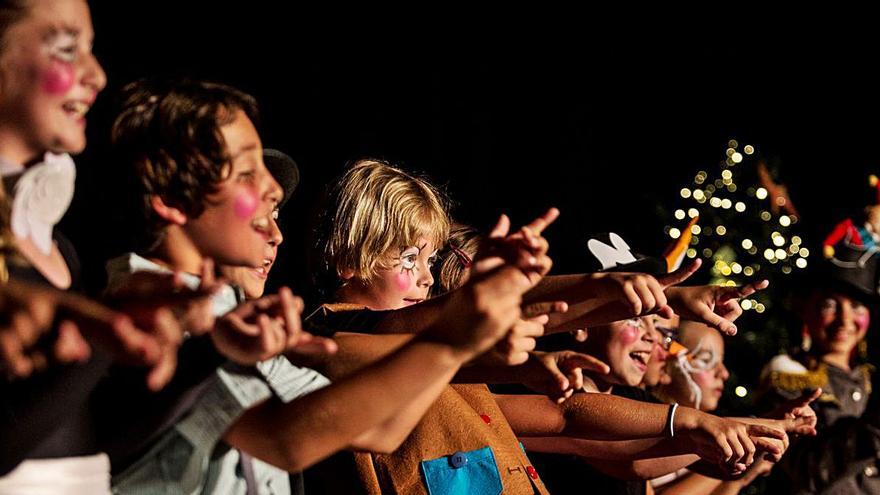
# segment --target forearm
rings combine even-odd
[[[560,405],[545,396],[531,395],[496,395],[498,402],[511,425],[519,436],[554,436],[558,435],[597,440],[628,440],[665,437],[670,406],[631,400],[607,394],[591,393],[576,394]],[[676,429],[681,423],[683,413],[687,408],[679,408],[676,418]]]
[[[230,444],[266,461],[289,471],[300,471],[337,451],[347,447],[367,431],[387,422],[409,404],[425,390],[430,389],[437,393],[456,371],[464,358],[447,345],[420,340],[411,343],[384,359],[323,389],[286,404],[274,400],[249,411],[227,432],[226,439]]]
[[[589,459],[616,461],[631,461],[683,455],[690,454],[689,448],[684,443],[672,438],[655,438],[636,440],[615,441],[595,440],[557,436],[558,437],[522,437],[521,440],[528,450],[542,452],[575,455]],[[698,459],[694,455],[691,463]]]
[[[606,474],[628,480],[650,480],[674,472],[691,464],[698,458],[693,455],[682,455],[673,457],[646,459],[631,461],[587,461],[596,469]],[[697,493],[707,493],[705,492],[693,492]]]
[[[429,327],[436,321],[444,310],[449,294],[444,294],[398,310],[390,311],[381,319],[372,331],[378,334],[417,334]]]
[[[716,490],[722,487],[724,483],[720,480],[716,479],[692,472],[658,489],[658,493],[662,495],[683,495],[706,494],[717,494]]]
[[[316,369],[333,381],[340,379],[381,360],[402,347],[414,337],[412,334],[369,335],[356,333],[341,332],[334,335],[338,348],[336,353],[323,359],[319,362],[307,363],[307,366]]]

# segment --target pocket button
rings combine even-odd
[[[450,463],[452,467],[457,469],[462,467],[467,464],[468,460],[467,456],[461,452],[455,452],[450,458]]]

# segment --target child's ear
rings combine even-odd
[[[152,195],[150,198],[150,203],[153,211],[165,220],[172,224],[179,225],[184,225],[187,221],[187,217],[183,212],[176,208],[166,205],[162,199],[157,195]]]

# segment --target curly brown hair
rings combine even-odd
[[[220,129],[234,120],[237,111],[242,111],[256,124],[258,117],[257,103],[253,97],[237,89],[218,83],[199,81],[152,81],[142,80],[127,85],[122,92],[122,107],[112,127],[112,141],[115,158],[125,165],[132,167],[142,197],[141,208],[149,235],[145,242],[152,248],[159,242],[167,222],[156,214],[150,206],[150,198],[155,195],[161,198],[164,203],[180,210],[190,218],[197,218],[205,209],[207,196],[215,192],[219,183],[226,179],[230,171],[231,159]]]

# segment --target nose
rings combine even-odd
[[[416,282],[418,287],[422,287],[428,289],[434,285],[434,279],[430,267],[427,263],[422,261],[420,264],[419,274]]]
[[[730,374],[729,371],[723,363],[724,362],[719,362],[718,371],[718,376],[721,380],[725,381],[729,378]]]
[[[275,249],[283,242],[283,236],[278,225],[276,220],[270,216],[269,227],[269,245]]]
[[[87,56],[83,57],[83,72],[80,80],[81,84],[94,90],[96,94],[105,88],[107,81],[106,74],[95,56],[91,52]]]
[[[852,304],[849,300],[844,299],[844,300],[839,301],[839,306],[838,317],[841,329],[854,330],[856,329],[855,320],[855,313]]]

